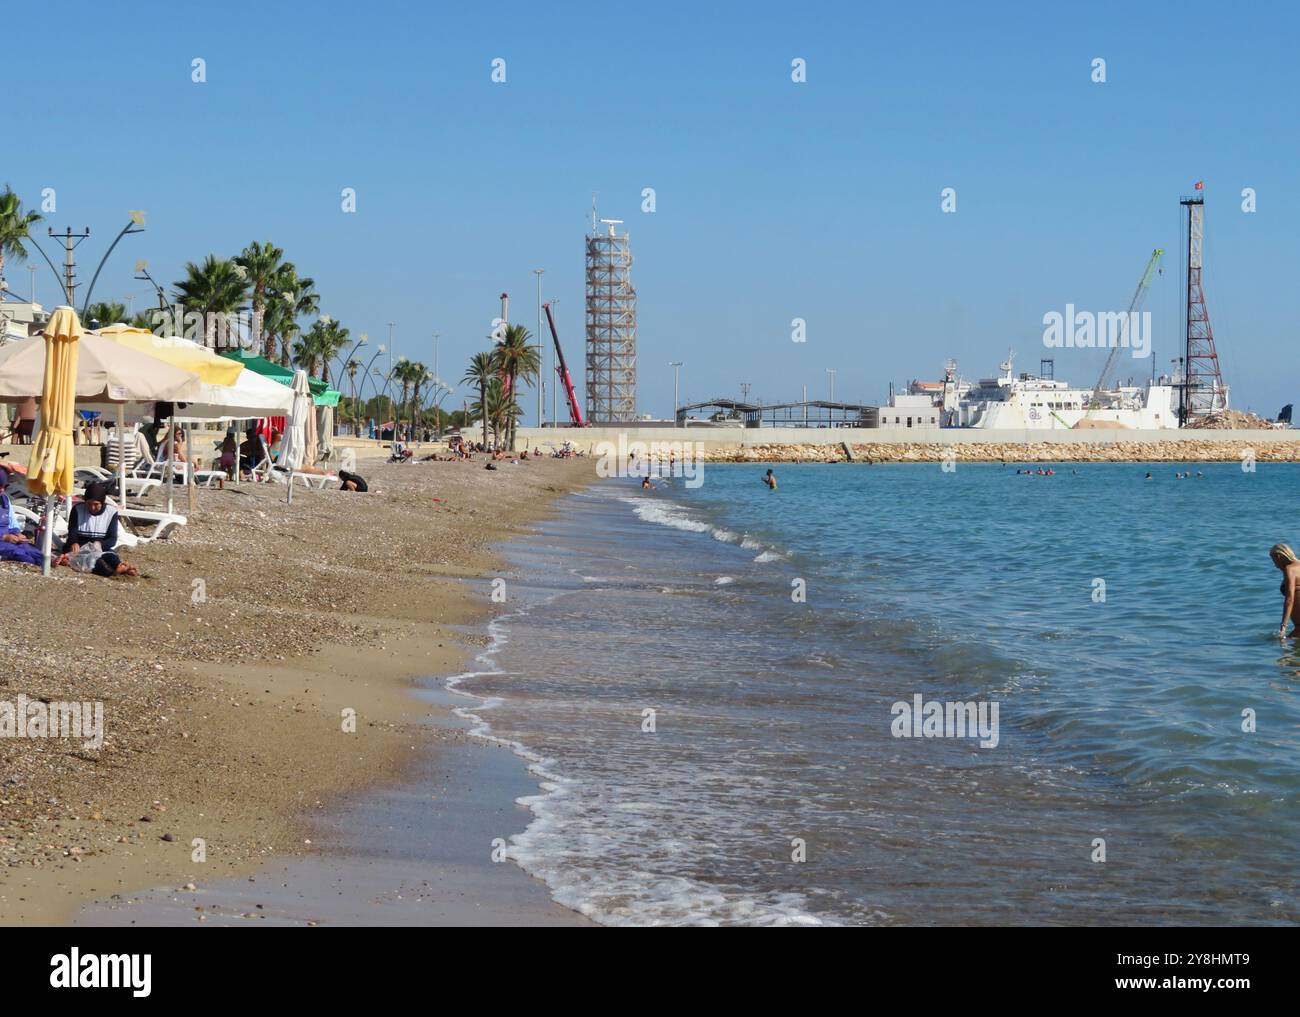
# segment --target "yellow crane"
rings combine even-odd
[[[1148,262],[1138,284],[1129,307],[1127,320],[1131,325],[1135,320],[1134,316],[1141,306],[1164,253],[1164,249],[1155,249]],[[1116,345],[1110,351],[1102,373],[1092,393],[1084,420],[1090,419],[1094,411],[1101,408],[1101,393],[1108,387],[1121,347]]]

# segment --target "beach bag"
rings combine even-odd
[[[78,551],[69,557],[69,565],[76,571],[86,573],[94,572],[95,568],[103,554],[99,541],[93,541],[81,546]]]

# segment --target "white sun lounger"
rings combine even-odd
[[[129,496],[138,497],[146,496],[163,483],[160,479],[135,476],[128,474],[126,478],[126,492]],[[84,483],[91,479],[100,480],[110,483],[114,483],[119,479],[117,474],[102,468],[90,466],[76,468],[74,475],[79,482]]]
[[[122,518],[132,524],[138,523],[153,526],[146,535],[135,535],[143,542],[165,539],[178,527],[187,525],[187,518],[181,514],[144,510],[130,507],[120,511]]]

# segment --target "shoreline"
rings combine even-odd
[[[591,465],[546,459],[484,472],[482,462],[389,464],[362,459],[372,493],[301,492],[286,506],[282,485],[247,485],[199,493],[200,509],[175,539],[127,551],[147,578],[109,581],[61,570],[51,580],[16,566],[0,570],[0,587],[27,610],[14,622],[0,698],[103,701],[105,742],[98,751],[64,739],[0,739],[0,924],[63,924],[83,902],[160,886],[200,885],[253,872],[272,860],[319,851],[320,824],[372,790],[397,787],[428,757],[443,753],[466,736],[427,723],[437,708],[417,694],[421,677],[458,673],[484,640],[477,630],[491,606],[463,580],[490,577],[499,562],[491,547],[526,531],[560,496],[591,481]],[[355,731],[342,731],[347,709],[356,710]],[[79,624],[94,616],[93,632]]]

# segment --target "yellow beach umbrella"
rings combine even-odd
[[[42,549],[43,555],[43,574],[48,576],[50,569],[54,495],[70,496],[73,492],[75,463],[72,430],[75,407],[79,344],[83,330],[75,310],[65,305],[55,309],[44,330],[45,360],[41,399],[41,425],[28,466],[27,487],[35,493],[46,495]]]
[[[71,307],[62,306],[55,309],[44,330],[45,356],[44,377],[41,394],[41,427],[29,462],[27,485],[34,493],[69,495],[73,492],[75,463],[72,432],[75,407],[79,346],[83,329],[76,313]]]
[[[116,324],[97,330],[99,336],[157,358],[198,376],[204,384],[232,386],[245,367],[242,363],[216,354],[200,344],[178,337],[159,336],[147,330],[121,324]]]

